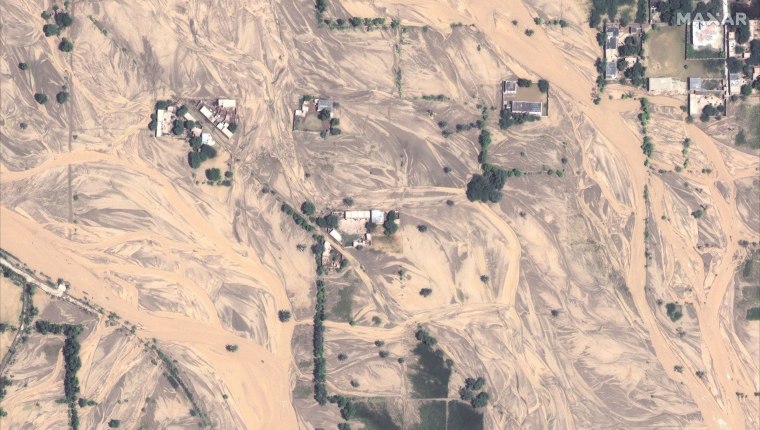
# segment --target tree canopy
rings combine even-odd
[[[56,94],[56,100],[59,104],[63,104],[69,100],[69,93],[65,91],[62,91]]]
[[[59,50],[63,51],[64,52],[69,52],[73,51],[74,47],[74,44],[67,38],[63,38],[59,45]]]

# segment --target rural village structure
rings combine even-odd
[[[232,99],[218,99],[216,103],[208,104],[203,101],[198,101],[196,107],[200,113],[218,129],[228,139],[232,137],[237,128],[237,120],[238,116],[237,111],[236,100]]]
[[[520,87],[517,80],[504,80],[501,85],[502,99],[502,108],[508,110],[514,114],[527,114],[537,116],[548,116],[548,106],[546,102],[548,98],[548,94],[542,93],[534,84],[529,87]]]
[[[745,76],[746,68],[744,73],[731,72],[726,64],[722,66],[722,77],[718,77],[712,72],[709,77],[697,72],[697,76],[689,76],[687,81],[682,77],[667,76],[651,77],[647,79],[648,93],[656,95],[662,94],[687,96],[688,114],[693,117],[699,116],[708,105],[713,107],[725,114],[728,98],[741,95],[741,86],[750,84],[760,76],[760,66],[750,66],[751,72],[750,76]],[[737,44],[735,32],[729,28],[730,21],[722,22],[714,20],[697,20],[683,26],[686,33],[683,59],[689,63],[705,62],[718,60],[724,62],[734,59],[743,61],[750,57],[749,43]],[[616,58],[614,52],[609,45],[619,33],[616,29],[618,24],[613,23],[605,25],[605,55],[607,75],[606,79],[616,75],[610,66],[610,60]],[[657,9],[660,0],[650,0],[649,24],[660,24],[660,18]],[[760,20],[749,20],[748,25],[750,33],[749,40],[760,39]],[[722,5],[723,15],[729,11],[729,0],[723,0]],[[702,70],[698,66],[695,70]]]

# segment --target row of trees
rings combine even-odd
[[[321,406],[327,403],[326,373],[326,360],[324,356],[324,321],[326,317],[325,308],[326,295],[324,282],[321,279],[316,281],[316,298],[313,333],[313,350],[314,368],[313,372],[314,378],[314,398]]]
[[[80,387],[77,373],[81,366],[81,360],[79,353],[81,348],[79,343],[76,338],[83,331],[82,325],[63,324],[57,324],[42,320],[38,320],[35,324],[36,329],[41,335],[54,334],[58,335],[62,334],[66,336],[62,352],[64,357],[65,366],[64,387],[64,393],[68,408],[69,422],[71,430],[77,430],[79,427],[79,422],[78,413],[76,408]]]
[[[208,414],[200,408],[188,386],[182,379],[179,373],[179,369],[176,365],[176,360],[173,360],[159,349],[158,349],[154,343],[153,348],[169,372],[164,374],[171,385],[174,389],[181,389],[192,405],[193,416],[199,416],[201,420],[199,424],[200,427],[204,427],[210,424]]]
[[[296,211],[289,205],[286,203],[281,204],[281,211],[292,217],[293,221],[299,226],[308,232],[312,232],[316,229],[308,222],[309,221]]]

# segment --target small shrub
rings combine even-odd
[[[682,318],[682,309],[681,305],[672,302],[667,304],[666,305],[666,312],[668,317],[670,318],[672,322],[675,322]]]
[[[348,355],[344,353],[339,353],[337,357],[338,360],[340,361],[344,361],[348,359]]]
[[[380,352],[379,350],[379,356],[382,358],[387,358],[389,356],[389,352],[385,350],[381,350]]]
[[[360,385],[360,383],[356,380],[351,379],[350,383],[353,388],[358,388]]]
[[[108,423],[109,428],[119,428],[120,426],[120,420],[116,419],[111,419]]]
[[[530,29],[526,29],[525,31],[525,35],[529,37],[530,37],[534,34],[534,30]]]
[[[373,324],[376,325],[380,325],[382,323],[382,319],[378,316],[373,316],[372,319]]]
[[[18,64],[18,68],[23,71],[30,69],[28,63],[24,62],[22,62]]]
[[[419,293],[420,295],[424,297],[428,297],[431,293],[432,295],[432,289],[428,288],[422,288]]]
[[[344,204],[347,206],[353,206],[354,202],[354,199],[350,197],[346,197],[341,201],[343,201],[343,205]]]
[[[65,52],[69,52],[73,51],[74,47],[74,44],[67,38],[63,38],[58,47],[60,51]]]
[[[376,347],[381,347],[385,345],[385,342],[381,340],[376,340],[374,343]]]
[[[488,283],[490,281],[490,277],[486,275],[481,275],[480,278],[481,282],[486,283]]]
[[[221,173],[220,169],[216,168],[209,168],[211,169],[206,169],[205,174],[206,178],[210,181],[215,182],[220,180],[221,178]]]
[[[428,229],[427,225],[423,224],[421,224],[417,226],[418,231],[423,233],[427,231]]]
[[[34,96],[35,101],[40,104],[44,104],[47,103],[48,99],[48,97],[43,93],[35,93]]]
[[[279,311],[278,312],[278,317],[281,322],[286,322],[290,320],[292,315],[290,311],[286,310],[281,310]]]
[[[56,36],[60,35],[60,28],[55,24],[45,24],[43,27],[43,32],[46,37]]]
[[[69,93],[65,91],[62,91],[56,94],[56,101],[60,104],[62,104],[68,101],[69,97]]]
[[[236,352],[238,349],[238,345],[234,344],[227,344],[225,347],[225,349],[229,352]]]
[[[312,216],[315,214],[316,210],[315,205],[310,201],[304,201],[301,206],[301,212],[308,216]]]

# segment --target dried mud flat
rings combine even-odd
[[[81,394],[99,405],[81,409],[82,428],[101,428],[114,417],[130,428],[184,428],[197,425],[185,398],[170,385],[138,339],[153,340],[174,359],[215,429],[333,428],[342,420],[335,405],[318,406],[312,397],[312,325],[316,275],[312,255],[296,249],[312,239],[280,211],[280,202],[263,188],[296,205],[309,198],[320,208],[340,208],[343,197],[354,197],[356,207],[399,209],[402,219],[399,251],[351,250],[348,272],[326,276],[328,317],[325,326],[328,392],[384,401],[364,408],[402,428],[416,428],[426,406],[456,398],[465,377],[484,375],[491,401],[483,411],[484,428],[758,428],[760,325],[736,313],[746,307],[739,290],[757,285],[739,276],[752,249],[738,244],[760,240],[757,153],[733,147],[720,125],[686,124],[677,99],[651,97],[654,152],[645,168],[637,100],[613,98],[596,107],[591,101],[597,46],[582,2],[401,1],[330,1],[327,16],[398,17],[408,30],[334,31],[316,26],[313,2],[230,2],[221,4],[197,2],[74,2],[73,54],[57,51],[57,40],[41,35],[40,3],[24,1],[0,3],[1,46],[0,69],[0,246],[35,269],[71,282],[70,296],[93,302],[137,326],[136,335],[105,324],[105,318],[76,312],[57,299],[39,305],[42,318],[83,324]],[[236,97],[243,117],[237,134],[219,149],[235,176],[232,188],[198,184],[186,162],[187,145],[176,139],[155,139],[146,127],[154,101],[168,97],[193,98]],[[550,81],[549,118],[499,131],[497,110],[490,114],[491,162],[528,173],[508,180],[499,204],[470,203],[463,192],[470,175],[479,170],[477,129],[443,138],[437,122],[468,123],[481,117],[480,105],[497,107],[499,80],[513,75]],[[61,338],[31,334],[8,371],[14,381],[3,404],[2,428],[64,428],[66,407],[55,403],[62,393]],[[426,326],[454,364],[446,397],[417,400],[409,381],[413,367],[414,329]],[[291,132],[292,112],[302,94],[324,95],[341,102],[341,135],[325,139]],[[31,95],[41,90],[53,96],[66,81],[72,94],[69,103],[37,105]],[[689,167],[677,173],[686,137],[692,139]],[[666,314],[665,303],[681,304],[684,316],[674,323]],[[567,20],[571,27],[533,25],[535,17]],[[292,310],[294,319],[284,324],[276,316],[279,309]],[[447,102],[422,101],[423,94],[445,94]],[[380,358],[374,342],[380,340],[390,357]],[[548,169],[564,169],[564,177],[546,175]],[[421,287],[434,290],[428,298],[419,296]],[[24,60],[32,66],[26,72],[15,67]],[[225,351],[225,344],[239,345],[235,353]],[[705,206],[701,219],[691,213]]]

